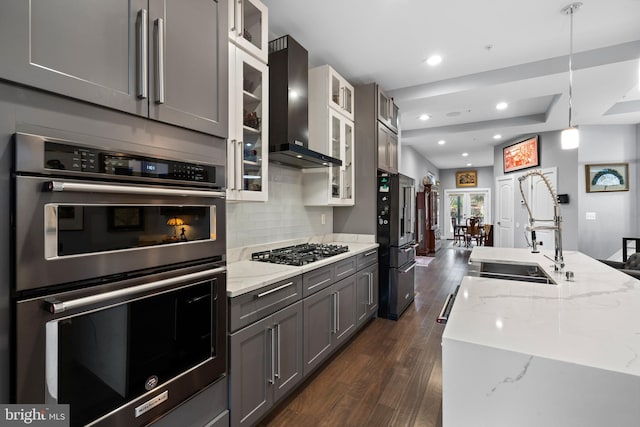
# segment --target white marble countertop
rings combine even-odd
[[[350,237],[331,235],[320,240],[314,239],[307,240],[331,244],[346,245],[350,248],[348,252],[298,267],[249,260],[245,257],[239,257],[234,261],[229,261],[227,265],[227,297],[235,297],[271,284],[321,267],[375,248],[379,246],[373,239],[365,238]],[[269,246],[276,247],[287,246],[280,242]],[[249,253],[252,249],[244,249],[243,253]],[[263,246],[257,250],[265,250]]]
[[[581,253],[573,251],[564,251],[565,271],[574,271],[575,281],[568,281],[553,271],[553,263],[542,255],[554,256],[552,252],[546,251],[534,255],[528,249],[478,247],[473,249],[470,260],[474,262],[500,261],[517,264],[537,264],[558,284],[541,284],[467,276],[463,279],[443,335],[443,340],[454,340],[622,373],[640,376],[640,281],[635,279]]]

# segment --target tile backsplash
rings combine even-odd
[[[328,234],[333,232],[333,207],[308,207],[303,205],[303,198],[302,171],[269,163],[269,200],[265,202],[227,202],[227,248],[234,248],[285,240],[305,238],[312,236]],[[321,223],[324,214],[325,224]]]

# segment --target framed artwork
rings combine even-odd
[[[468,171],[460,171],[456,172],[456,187],[460,188],[461,187],[477,187],[477,170],[470,170]]]
[[[520,170],[540,166],[540,149],[538,135],[537,135],[503,148],[503,169],[504,173],[512,172]]]
[[[143,219],[143,208],[137,207],[115,206],[117,207],[110,207],[108,211],[108,229],[111,231],[132,231],[141,230],[144,228]]]
[[[585,164],[586,191],[589,193],[604,192],[629,191],[628,172],[628,163],[610,163],[606,164]]]
[[[59,230],[64,231],[76,231],[83,230],[83,207],[79,206],[58,206],[58,224]]]

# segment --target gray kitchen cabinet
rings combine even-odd
[[[356,274],[352,275],[308,297],[303,300],[304,314],[304,375],[306,376],[316,368],[341,344],[356,330]]]
[[[339,346],[344,342],[355,332],[357,323],[356,314],[356,280],[357,276],[354,274],[349,277],[338,282],[333,286],[336,297],[335,306],[336,317],[334,329],[334,345]]]
[[[302,345],[303,317],[302,302],[298,301],[274,314],[230,335],[230,409],[232,426],[253,425],[272,407],[274,403],[298,383],[303,378],[302,357]]]
[[[378,307],[378,281],[378,265],[377,262],[358,271],[357,276],[357,293],[356,298],[357,302],[356,306],[357,324],[358,327],[365,323],[369,319],[376,314]]]
[[[223,137],[227,136],[227,1],[203,0],[190,2],[188,8],[179,0],[79,1],[67,0],[8,0],[3,2],[0,22],[0,78],[133,114]]]
[[[390,130],[382,123],[378,123],[378,169],[380,169],[390,173],[398,173],[398,158],[397,154],[398,148],[398,136]]]
[[[308,297],[303,300],[304,320],[304,340],[303,344],[304,370],[304,375],[307,375],[320,365],[329,355],[332,349],[334,320],[334,292],[332,287],[328,287]]]

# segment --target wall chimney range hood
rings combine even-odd
[[[308,52],[296,41],[291,36],[287,35],[269,42],[269,160],[279,164],[299,168],[310,168],[327,167],[333,165],[341,166],[343,161],[312,150],[308,148]]]

